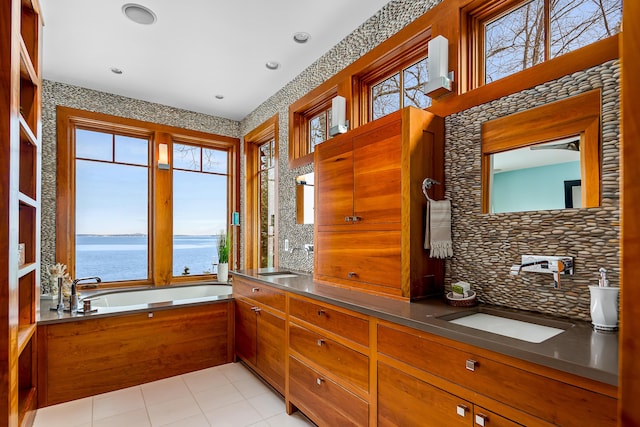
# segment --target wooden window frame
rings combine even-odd
[[[149,240],[148,263],[149,273],[147,279],[103,283],[103,287],[117,287],[138,286],[142,284],[158,286],[211,279],[215,279],[216,275],[173,276],[172,270],[173,246],[172,184],[172,167],[168,170],[159,170],[157,166],[158,144],[166,143],[171,154],[172,141],[189,143],[214,148],[224,149],[229,152],[227,204],[229,208],[227,221],[230,223],[232,212],[238,209],[239,203],[238,181],[239,161],[237,154],[240,139],[219,135],[211,134],[99,113],[59,106],[56,111],[57,117],[56,249],[56,260],[66,264],[71,272],[75,272],[75,128],[78,128],[148,138],[151,143],[149,167],[149,223]],[[230,263],[234,258],[234,254],[230,254]]]
[[[600,135],[601,109],[601,89],[596,89],[582,94],[483,123],[481,127],[482,140],[481,144],[482,196],[482,213],[490,213],[490,192],[491,158],[492,154],[576,135],[580,135],[580,165],[582,181],[582,206],[586,208],[601,206],[601,139]],[[537,124],[532,128],[531,123]]]
[[[372,121],[372,107],[371,90],[376,85],[387,79],[396,73],[400,74],[401,87],[400,88],[400,110],[405,106],[402,105],[404,87],[403,82],[403,70],[428,57],[427,46],[432,34],[429,28],[416,43],[391,52],[375,64],[365,69],[362,73],[355,76],[355,87],[358,91],[360,124],[363,124]]]
[[[290,114],[292,121],[291,125],[294,130],[291,134],[289,140],[289,168],[291,169],[305,165],[313,162],[313,153],[310,146],[310,133],[309,121],[318,114],[331,108],[331,102],[334,97],[338,95],[337,87],[333,87],[328,90],[320,94],[301,105],[297,106],[297,110]]]
[[[245,269],[255,269],[260,267],[260,256],[259,252],[260,232],[259,222],[260,218],[260,182],[256,175],[260,162],[260,153],[259,146],[273,139],[274,143],[275,181],[275,196],[276,204],[274,226],[274,267],[278,266],[279,259],[278,252],[278,232],[279,214],[278,210],[279,154],[279,137],[278,114],[276,114],[248,133],[244,137],[246,168],[245,196],[246,204],[246,215],[243,248],[244,246],[244,261],[243,265]]]
[[[617,34],[550,59],[550,37],[551,27],[550,16],[550,0],[544,0],[544,58],[542,62],[499,79],[493,82],[485,83],[484,38],[484,23],[495,20],[509,13],[522,6],[530,0],[474,0],[464,7],[461,12],[461,29],[464,34],[461,38],[461,44],[460,49],[464,54],[461,59],[461,76],[462,90],[465,91],[479,88],[483,86],[495,83],[547,63],[570,54],[572,59],[579,56],[592,55],[594,50],[601,50],[609,45],[603,43],[611,39],[617,39]],[[592,49],[588,49],[595,45],[599,46]]]

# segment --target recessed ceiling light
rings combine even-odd
[[[157,18],[154,12],[147,8],[141,5],[132,3],[129,3],[122,6],[122,10],[126,17],[134,22],[139,24],[148,25],[152,24],[156,22]]]
[[[277,70],[280,66],[280,64],[278,62],[274,61],[267,61],[265,65],[267,69],[272,70]]]
[[[115,67],[113,67],[110,69],[112,73],[119,75],[123,74],[123,70],[119,68]]]
[[[303,44],[307,42],[310,38],[310,34],[305,32],[298,32],[293,35],[293,40],[297,43]]]
[[[219,100],[220,100],[224,99],[224,95],[218,94],[219,95],[215,95],[215,98]]]

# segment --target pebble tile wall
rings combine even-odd
[[[590,319],[590,298],[588,285],[597,285],[599,267],[608,269],[611,286],[619,286],[620,217],[619,204],[619,72],[619,61],[613,61],[562,78],[447,117],[445,122],[446,130],[445,169],[446,182],[445,195],[452,200],[453,208],[452,224],[454,256],[446,262],[446,286],[450,291],[450,284],[459,280],[470,282],[483,302],[586,320]],[[602,88],[602,206],[598,208],[487,214],[481,213],[481,123],[585,92],[596,88]],[[562,277],[560,289],[553,289],[553,278],[552,274],[522,273],[517,276],[508,275],[511,264],[519,264],[522,254],[574,256],[575,275]]]

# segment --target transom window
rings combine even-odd
[[[511,1],[477,2],[477,7],[469,13],[471,25],[470,29],[475,53],[476,86],[489,83],[614,35],[620,32],[622,9],[622,0],[519,0]]]
[[[371,109],[370,113],[371,120],[377,119],[407,106],[413,106],[422,109],[426,108],[431,105],[431,99],[422,92],[422,86],[428,81],[427,68],[427,58],[423,58],[417,62],[392,74],[387,76],[382,80],[370,86],[370,103]]]
[[[315,146],[331,138],[329,131],[332,125],[332,109],[329,108],[322,111],[309,119],[308,125],[309,131],[309,152],[314,152]]]

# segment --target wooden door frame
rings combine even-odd
[[[260,204],[259,200],[260,184],[255,172],[259,166],[259,146],[273,139],[274,143],[275,179],[275,199],[278,200],[279,160],[279,148],[278,139],[279,131],[277,113],[244,136],[245,154],[245,198],[246,202],[244,242],[244,269],[255,269],[260,267],[259,263],[260,259],[259,252],[260,232],[259,225]],[[274,267],[277,267],[279,262],[278,258],[278,207],[276,206],[274,225]]]

